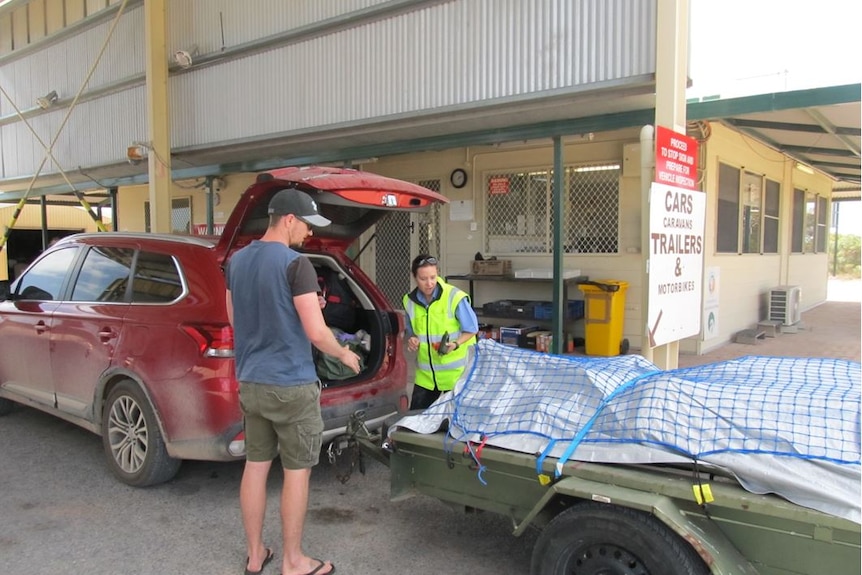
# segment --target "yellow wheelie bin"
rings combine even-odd
[[[628,287],[628,282],[613,280],[598,280],[578,283],[578,288],[584,293],[585,305],[585,349],[587,355],[606,356],[614,356],[627,353],[629,346],[628,340],[622,338],[625,306],[625,294]]]

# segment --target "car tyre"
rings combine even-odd
[[[10,414],[15,408],[15,403],[9,399],[0,398],[0,416],[4,416]]]
[[[709,575],[709,570],[693,548],[652,515],[627,508],[591,502],[577,505],[561,513],[545,527],[536,543],[532,556],[531,575]]]
[[[102,422],[102,442],[111,471],[123,482],[131,486],[142,487],[162,483],[173,478],[179,470],[182,461],[169,456],[165,444],[155,413],[148,400],[137,384],[130,380],[124,380],[116,385],[109,394],[104,407]]]

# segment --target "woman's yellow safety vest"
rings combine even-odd
[[[458,304],[467,297],[467,293],[437,278],[442,291],[430,303],[427,307],[418,300],[415,289],[403,297],[403,304],[411,324],[413,332],[418,338],[420,342],[417,354],[417,368],[415,376],[415,384],[430,390],[451,391],[467,364],[469,346],[475,344],[474,339],[442,356],[438,352],[438,347],[444,335],[448,333],[449,342],[453,342],[461,336],[461,326],[455,314]]]

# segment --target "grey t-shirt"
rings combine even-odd
[[[298,252],[278,242],[255,241],[233,255],[227,267],[226,279],[233,306],[236,367],[237,380],[242,381],[286,386],[306,384],[317,380],[310,342],[306,336],[293,302],[294,296],[318,291],[316,274],[309,260]]]

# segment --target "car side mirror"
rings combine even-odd
[[[4,301],[10,299],[10,280],[0,280],[0,301]]]

